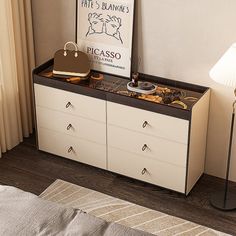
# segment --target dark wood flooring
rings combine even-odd
[[[236,211],[228,212],[221,212],[211,207],[209,200],[212,193],[223,189],[223,180],[211,176],[205,175],[201,178],[188,197],[183,196],[183,195],[148,184],[85,165],[54,156],[37,150],[34,141],[34,136],[25,140],[23,143],[7,153],[0,160],[0,184],[14,186],[26,191],[31,192],[38,195],[57,179],[60,179],[92,189],[153,209],[172,215],[180,217],[236,236]],[[232,191],[236,192],[236,184],[231,184]]]

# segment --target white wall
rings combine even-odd
[[[135,44],[135,58],[141,57],[141,64],[139,70],[145,73],[207,86],[211,87],[213,91],[211,101],[206,164],[206,173],[221,177],[224,177],[226,165],[232,102],[234,98],[233,89],[223,87],[213,82],[209,77],[208,73],[210,69],[233,42],[236,42],[236,32],[235,28],[236,16],[235,12],[236,6],[236,0],[137,0],[137,18]],[[52,56],[55,50],[62,47],[65,41],[74,39],[75,0],[33,0],[34,22],[36,41],[37,64],[41,63]],[[236,182],[236,137],[233,147],[232,175],[231,178]]]
[[[34,33],[35,37],[36,57],[36,62],[38,65],[53,57],[54,52],[59,49],[63,47],[65,42],[70,40],[75,41],[75,10],[76,0],[32,0],[33,16]]]

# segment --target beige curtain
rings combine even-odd
[[[32,27],[31,4],[31,0],[0,0],[0,154],[9,150],[23,141],[23,137],[27,137],[32,131],[33,121],[31,72],[34,66],[34,52]]]

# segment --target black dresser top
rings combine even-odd
[[[152,95],[143,95],[134,92],[130,92],[127,88],[127,84],[129,80],[121,77],[105,74],[103,74],[104,79],[100,81],[91,79],[91,74],[96,73],[92,71],[87,80],[83,80],[76,82],[69,82],[64,78],[60,78],[52,76],[53,63],[53,59],[33,70],[33,75],[34,83],[43,85],[92,97],[138,108],[150,111],[172,116],[183,119],[190,120],[191,118],[191,111],[194,106],[199,100],[209,89],[209,88],[197,85],[161,78],[159,77],[140,74],[140,81],[148,81],[158,86],[156,93]],[[168,94],[176,93],[181,94],[177,99],[187,106],[184,107],[179,104],[168,102],[168,96],[166,102],[166,95],[163,95],[166,90]]]

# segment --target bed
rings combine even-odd
[[[70,208],[66,208],[61,205],[41,199],[37,196],[13,187],[5,186],[0,186],[0,235],[9,236],[27,236],[38,235],[42,236],[47,235],[47,236],[60,235],[93,236],[102,236],[100,235],[109,236],[148,236],[152,234],[139,231],[116,224],[107,222],[78,210]]]

